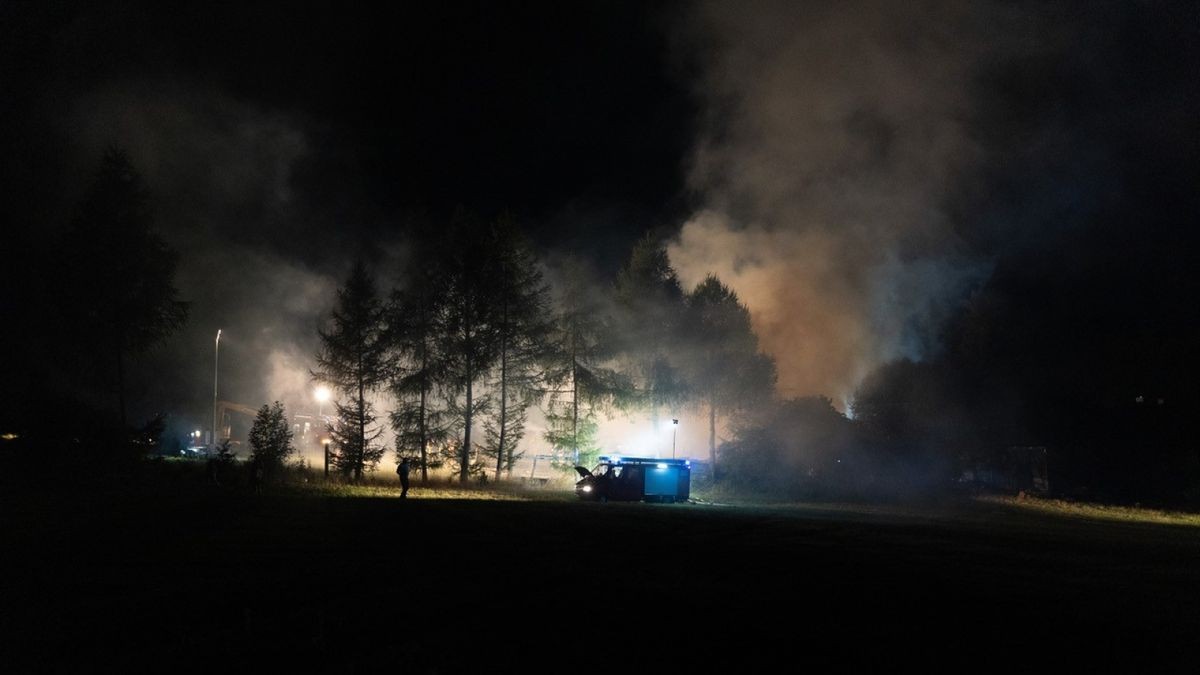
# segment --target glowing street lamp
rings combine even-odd
[[[323,408],[324,403],[331,399],[332,393],[328,386],[322,385],[318,385],[314,391],[314,397],[318,403],[318,418],[324,423]],[[321,443],[323,448],[324,470],[324,477],[326,481],[328,480],[329,466],[329,446],[331,439],[327,437],[321,439]]]
[[[330,400],[332,394],[330,389],[326,386],[320,385],[314,389],[314,397],[319,406],[318,411],[318,417],[323,420],[323,404]]]

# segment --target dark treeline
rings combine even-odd
[[[772,413],[746,423],[725,450],[748,485],[798,493],[905,494],[971,478],[1015,490],[1030,486],[1030,454],[1043,455],[1051,494],[1072,497],[1193,507],[1200,503],[1200,458],[1197,423],[1200,316],[1195,303],[1198,291],[1189,242],[1167,234],[1187,230],[1195,193],[1159,173],[1129,178],[1137,202],[1076,218],[1073,226],[1013,248],[998,258],[990,278],[972,294],[941,331],[941,351],[922,361],[898,360],[874,370],[859,385],[847,420],[823,399],[786,402]],[[1144,204],[1159,205],[1152,215],[1141,209]]]
[[[596,434],[602,417],[644,413],[665,420],[685,409],[702,410],[714,426],[771,397],[774,383],[773,360],[759,352],[746,307],[716,277],[686,291],[669,265],[663,241],[650,235],[638,241],[616,279],[601,280],[584,258],[564,257],[543,261],[510,216],[482,218],[461,209],[440,225],[410,233],[408,262],[388,275],[399,280],[395,289],[380,289],[367,266],[357,262],[337,294],[336,305],[320,331],[321,347],[311,375],[338,390],[331,440],[333,470],[354,481],[378,467],[391,441],[399,456],[412,458],[423,479],[430,469],[447,467],[460,477],[506,475],[519,458],[529,410],[539,407],[547,424],[536,442],[555,451],[563,468],[592,462],[601,451]],[[4,404],[1,408],[5,453],[41,464],[88,465],[91,472],[158,452],[168,410],[148,420],[128,420],[126,370],[141,366],[140,356],[170,338],[186,320],[189,308],[174,289],[178,256],[157,233],[144,184],[125,153],[113,148],[102,159],[91,189],[60,236],[24,250],[26,255],[6,268],[5,317],[21,329],[6,334]],[[257,450],[242,459],[261,458],[272,467],[290,452]],[[716,431],[710,434],[709,456],[716,462]],[[147,407],[139,392],[132,393],[141,410]]]
[[[28,461],[43,468],[56,463],[96,468],[135,459],[154,449],[165,427],[165,414],[146,420],[129,420],[129,370],[139,358],[174,334],[187,320],[189,305],[178,299],[174,281],[178,255],[155,230],[147,189],[125,152],[111,147],[104,155],[81,202],[77,204],[67,226],[55,236],[38,241],[14,241],[4,268],[3,314],[6,324],[3,354],[3,395],[0,399],[0,421],[7,458]]]
[[[1045,447],[1053,492],[1106,499],[1195,505],[1200,502],[1200,453],[1196,448],[1198,391],[1196,380],[1200,322],[1195,306],[1197,278],[1161,235],[1130,233],[1122,220],[1138,221],[1137,213],[1113,213],[1089,230],[1080,229],[1039,245],[1040,250],[1001,259],[992,276],[944,330],[942,354],[919,364],[902,360],[878,370],[863,383],[854,407],[860,421],[912,454],[955,461],[962,468],[1000,465],[1007,446]]]
[[[384,451],[384,425],[368,398],[381,393],[393,404],[388,416],[398,456],[411,458],[425,480],[430,469],[446,466],[462,480],[486,474],[500,480],[518,460],[529,408],[539,406],[547,425],[539,441],[554,451],[561,467],[592,463],[601,450],[597,438],[600,416],[648,412],[653,422],[684,409],[702,409],[710,421],[709,456],[716,467],[716,425],[772,398],[775,377],[773,360],[759,352],[747,309],[734,292],[712,276],[690,292],[684,290],[668,261],[664,244],[650,235],[639,241],[613,283],[597,280],[583,260],[567,257],[545,267],[510,216],[484,220],[460,209],[445,227],[414,238],[412,259],[399,273],[399,287],[385,298],[362,263],[357,264],[341,290],[323,339],[314,378],[336,386],[342,397],[333,429],[335,462],[347,478],[359,479],[378,464]]]
[[[637,413],[658,423],[685,409],[706,418],[711,475],[735,488],[803,496],[860,497],[901,496],[943,491],[965,481],[1010,490],[1048,487],[1054,494],[1186,505],[1200,496],[1200,461],[1193,447],[1195,386],[1186,374],[1194,371],[1195,312],[1155,289],[1195,286],[1176,265],[1146,271],[1144,261],[1163,257],[1152,238],[1119,246],[1094,230],[1049,243],[1041,257],[1020,250],[998,260],[994,272],[942,328],[940,352],[920,362],[902,360],[886,364],[865,376],[844,414],[822,396],[781,401],[774,393],[775,362],[760,351],[748,310],[733,291],[711,275],[693,289],[683,289],[660,240],[648,235],[638,242],[613,280],[598,279],[585,262],[568,256],[543,265],[510,219],[485,222],[461,213],[435,236],[426,236],[381,315],[381,334],[387,334],[386,385],[398,403],[390,418],[402,453],[423,468],[447,463],[462,477],[487,471],[500,478],[516,460],[527,409],[541,407],[548,425],[541,440],[571,463],[590,463],[601,450],[596,438],[600,417]],[[1032,484],[1036,453],[1044,457],[1049,486]],[[1106,263],[1084,270],[1063,256],[1092,261],[1105,251]],[[1113,302],[1121,294],[1157,304]]]
[[[660,424],[685,410],[706,420],[711,475],[737,489],[802,496],[869,497],[943,490],[962,477],[1025,472],[1009,486],[1028,483],[1028,466],[1013,466],[1014,448],[1043,452],[1053,493],[1120,500],[1194,505],[1200,498],[1200,457],[1196,451],[1196,344],[1200,344],[1194,273],[1161,233],[1135,237],[1125,225],[1139,214],[1120,209],[998,257],[992,274],[942,329],[940,351],[922,361],[896,360],[865,376],[845,415],[823,397],[778,400],[773,359],[761,352],[746,305],[716,276],[684,289],[659,237],[642,237],[615,276],[604,280],[580,257],[539,255],[511,217],[481,218],[461,209],[443,223],[410,234],[408,259],[384,275],[397,280],[395,289],[381,289],[364,263],[354,265],[323,328],[313,376],[338,390],[332,468],[350,480],[362,479],[393,448],[427,479],[429,470],[446,467],[461,479],[506,476],[529,443],[553,449],[563,465],[590,464],[601,451],[597,428],[604,417],[638,414]],[[7,267],[4,399],[0,408],[5,456],[35,462],[98,463],[143,456],[155,447],[164,420],[128,420],[127,371],[143,353],[169,338],[188,316],[173,287],[176,255],[155,232],[143,183],[123,152],[106,153],[91,187],[60,236],[26,250]],[[1176,185],[1139,181],[1147,196],[1190,203]],[[275,439],[254,453],[272,465],[288,455],[286,440]],[[526,439],[527,415],[537,407],[547,423],[539,439]],[[1146,228],[1182,227],[1189,211],[1180,208],[1178,222],[1147,222]]]

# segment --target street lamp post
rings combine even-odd
[[[324,427],[323,403],[330,399],[332,394],[330,390],[327,386],[321,385],[314,390],[314,397],[318,403],[318,419]],[[325,437],[320,440],[323,448],[324,472],[324,477],[326,481],[328,480],[329,458],[328,446],[330,442],[329,438]],[[328,432],[328,429],[322,429],[323,432]]]
[[[214,383],[213,406],[213,414],[212,431],[211,446],[214,450],[217,445],[217,414],[218,388],[219,344],[222,329],[218,329],[216,336],[214,352]]]
[[[672,445],[672,459],[675,459],[675,442],[679,419],[672,419],[673,430]]]
[[[318,403],[318,419],[323,422],[323,404],[331,398],[331,392],[329,388],[323,385],[316,387],[314,393],[314,397]]]

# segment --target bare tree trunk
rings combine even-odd
[[[468,364],[465,372],[466,380],[466,406],[464,420],[464,442],[461,451],[460,482],[468,482],[469,470],[473,409],[473,394],[474,364],[472,360],[473,355],[471,349],[471,326],[470,305],[464,297],[465,334],[467,360]]]
[[[507,426],[507,359],[508,333],[511,328],[509,324],[509,317],[508,294],[504,294],[502,322],[504,332],[501,337],[501,364],[500,381],[501,391],[500,404],[499,435],[497,451],[497,461],[495,479],[499,483],[504,462],[504,455]]]
[[[578,400],[577,367],[573,356],[572,376],[573,402],[572,424],[573,426],[573,443],[574,461],[577,465],[580,459],[578,440],[578,417],[579,409]]]
[[[465,483],[468,479],[469,471],[473,408],[473,378],[469,368],[468,371],[466,390],[466,406],[464,423],[464,441],[461,453],[460,481]]]
[[[497,450],[497,462],[495,476],[496,482],[500,480],[504,459],[507,419],[506,399],[507,389],[507,359],[506,338],[502,341],[501,356],[501,385],[499,431],[499,436]]]
[[[430,434],[425,416],[426,397],[430,388],[430,347],[427,340],[422,335],[421,340],[421,392],[420,425],[421,431],[421,484],[430,482],[430,458],[428,458],[428,446],[430,446]],[[422,327],[428,327],[428,318],[424,301],[421,303],[421,323]],[[427,328],[423,329],[427,332]]]
[[[570,346],[572,366],[572,416],[573,452],[574,454],[573,461],[576,465],[579,464],[580,458],[578,442],[578,426],[579,398],[577,373],[578,369],[577,356],[577,336],[576,331],[572,329],[570,335]]]
[[[420,419],[419,423],[420,431],[420,450],[421,478],[423,484],[428,481],[427,471],[427,434],[425,414],[426,404],[426,391],[422,382],[420,406]]]
[[[710,468],[714,482],[717,476],[717,464],[715,448],[715,431],[716,405],[711,399],[709,405],[709,439],[710,461]]]
[[[362,355],[360,350],[358,361],[359,368],[358,387],[358,405],[359,437],[358,450],[356,454],[354,468],[354,476],[356,483],[362,480],[362,469],[364,461],[366,448],[365,433],[365,383],[362,374]]]

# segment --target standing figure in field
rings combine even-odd
[[[209,457],[206,462],[206,474],[209,483],[216,486],[220,487],[219,475],[219,458],[215,457]]]
[[[252,458],[249,466],[250,482],[251,487],[254,494],[261,494],[265,477],[265,469],[264,462],[259,458]]]
[[[408,458],[402,458],[396,469],[402,488],[401,499],[405,499],[409,488],[409,476],[410,470]]]

